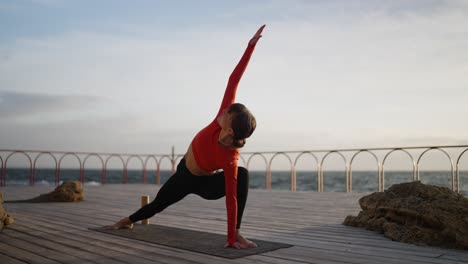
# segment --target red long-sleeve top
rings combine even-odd
[[[236,92],[239,83],[254,50],[255,46],[249,44],[240,61],[230,76],[220,108],[214,120],[206,127],[199,132],[194,138],[191,144],[193,153],[198,166],[203,170],[211,172],[219,169],[223,169],[225,177],[225,187],[227,215],[227,231],[229,244],[233,245],[236,241],[237,209],[238,211],[237,200],[237,181],[239,150],[221,146],[218,142],[219,135],[221,130],[221,125],[217,122],[217,118],[222,114],[223,110],[227,108],[235,102]]]

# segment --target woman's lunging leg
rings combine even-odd
[[[198,187],[194,193],[200,196],[205,199],[212,200],[216,200],[221,198],[225,196],[225,179],[224,172],[220,172],[210,176],[202,176],[198,179],[197,183]],[[248,193],[249,183],[249,179],[248,170],[243,167],[238,167],[237,196],[238,211],[237,214],[237,229],[240,229],[241,222],[247,199]]]
[[[190,185],[187,181],[187,177],[183,177],[182,172],[177,171],[174,175],[170,177],[168,181],[162,186],[157,195],[155,199],[150,203],[141,208],[129,217],[129,218],[132,223],[136,222],[140,220],[147,219],[162,211],[171,205],[179,201],[191,192],[188,188]]]

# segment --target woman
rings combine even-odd
[[[210,200],[219,199],[226,195],[227,221],[227,241],[224,247],[230,247],[241,249],[257,247],[255,243],[244,238],[239,231],[247,198],[248,190],[248,171],[242,167],[238,167],[237,162],[239,155],[239,148],[243,147],[246,142],[246,138],[250,137],[256,127],[256,122],[254,117],[245,106],[234,102],[238,84],[247,66],[251,56],[265,26],[263,24],[250,41],[246,50],[240,61],[230,76],[221,106],[215,119],[195,136],[184,157],[178,165],[175,173],[160,189],[154,201],[146,205],[130,216],[121,220],[110,227],[114,229],[131,228],[132,223],[149,218],[162,211],[169,206],[179,201],[189,194],[193,193]],[[224,171],[215,173],[219,168]]]

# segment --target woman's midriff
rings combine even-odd
[[[200,168],[196,162],[192,148],[191,143],[188,150],[186,154],[185,155],[186,166],[190,173],[196,176],[204,176],[213,174],[215,172],[207,172]]]

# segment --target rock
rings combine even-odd
[[[5,226],[13,224],[14,220],[13,217],[9,216],[6,212],[3,206],[3,197],[1,192],[0,195],[0,231],[2,231],[4,227]]]
[[[357,216],[347,216],[343,224],[350,226],[359,227],[383,233],[387,237],[393,240],[420,245],[425,245],[464,249],[468,249],[468,199],[462,195],[451,191],[447,188],[423,184],[418,181],[394,185],[384,192],[377,192],[363,197],[358,201],[362,210]]]
[[[46,194],[41,195],[37,198],[39,201],[42,200],[45,202],[75,202],[82,201],[84,197],[83,190],[83,186],[81,182],[77,181],[68,181],[57,187],[53,192]]]
[[[12,201],[4,201],[7,203],[30,203],[53,202],[76,202],[84,200],[83,186],[81,182],[77,181],[68,181],[63,183],[63,184],[59,186],[53,191],[49,193],[40,195],[40,196],[30,199],[26,200]]]
[[[13,217],[7,214],[5,219],[4,221],[4,225],[6,226],[11,225],[15,222],[14,221]]]

